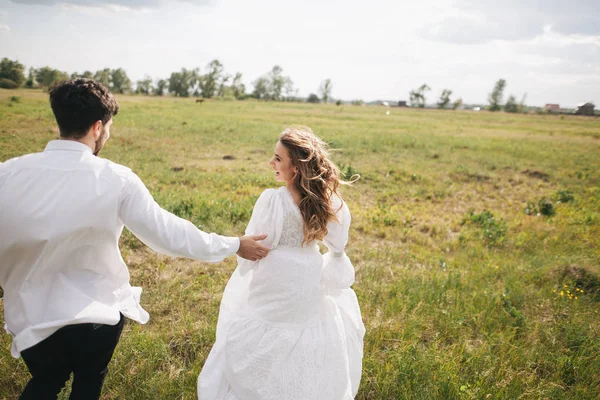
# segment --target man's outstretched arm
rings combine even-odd
[[[120,205],[119,216],[124,225],[137,237],[155,251],[172,256],[184,257],[211,262],[218,262],[229,256],[237,253],[241,257],[255,261],[267,255],[268,249],[255,241],[265,239],[260,236],[239,238],[235,237],[227,237],[201,231],[190,222],[175,215],[161,208],[154,200],[148,190],[138,176],[132,172],[127,178]]]

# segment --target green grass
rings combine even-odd
[[[356,289],[366,327],[364,371],[358,399],[596,399],[600,390],[600,120],[594,118],[395,109],[387,117],[383,108],[373,107],[214,101],[197,104],[191,99],[126,97],[119,97],[121,112],[114,120],[111,138],[101,156],[128,166],[138,173],[161,205],[208,230],[230,235],[241,235],[258,195],[266,188],[277,185],[267,164],[279,133],[288,125],[306,124],[335,148],[334,159],[348,172],[361,174],[361,180],[343,192],[354,217],[348,251],[357,271]],[[194,399],[196,379],[213,342],[219,302],[225,283],[235,266],[233,257],[216,265],[156,255],[126,231],[120,247],[132,274],[132,284],[144,287],[142,303],[152,316],[147,326],[128,323],[114,357],[104,390],[103,399]],[[58,135],[46,95],[40,92],[0,90],[0,161],[39,150]],[[8,334],[0,334],[0,398],[15,399],[29,378],[23,362],[10,358]]]

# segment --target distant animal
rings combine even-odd
[[[204,99],[196,99],[196,101],[194,102],[199,103],[203,103],[204,101]]]

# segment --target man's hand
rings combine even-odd
[[[240,246],[237,255],[245,259],[252,261],[256,261],[262,259],[268,255],[269,249],[263,245],[257,242],[263,240],[267,237],[267,234],[261,234],[263,235],[246,236],[240,237]]]

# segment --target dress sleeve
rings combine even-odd
[[[252,235],[267,234],[267,238],[261,242],[270,249],[277,247],[281,236],[283,221],[283,211],[281,202],[278,193],[276,189],[267,189],[259,197],[254,207],[251,218],[245,232],[246,235]]]
[[[323,241],[329,250],[324,256],[324,267],[322,275],[322,283],[325,288],[331,290],[348,288],[354,283],[355,277],[354,267],[345,252],[345,248],[348,240],[348,234],[351,221],[351,216],[348,208],[345,202],[336,197],[332,207],[337,210],[337,221],[331,221],[328,225],[328,232]]]

